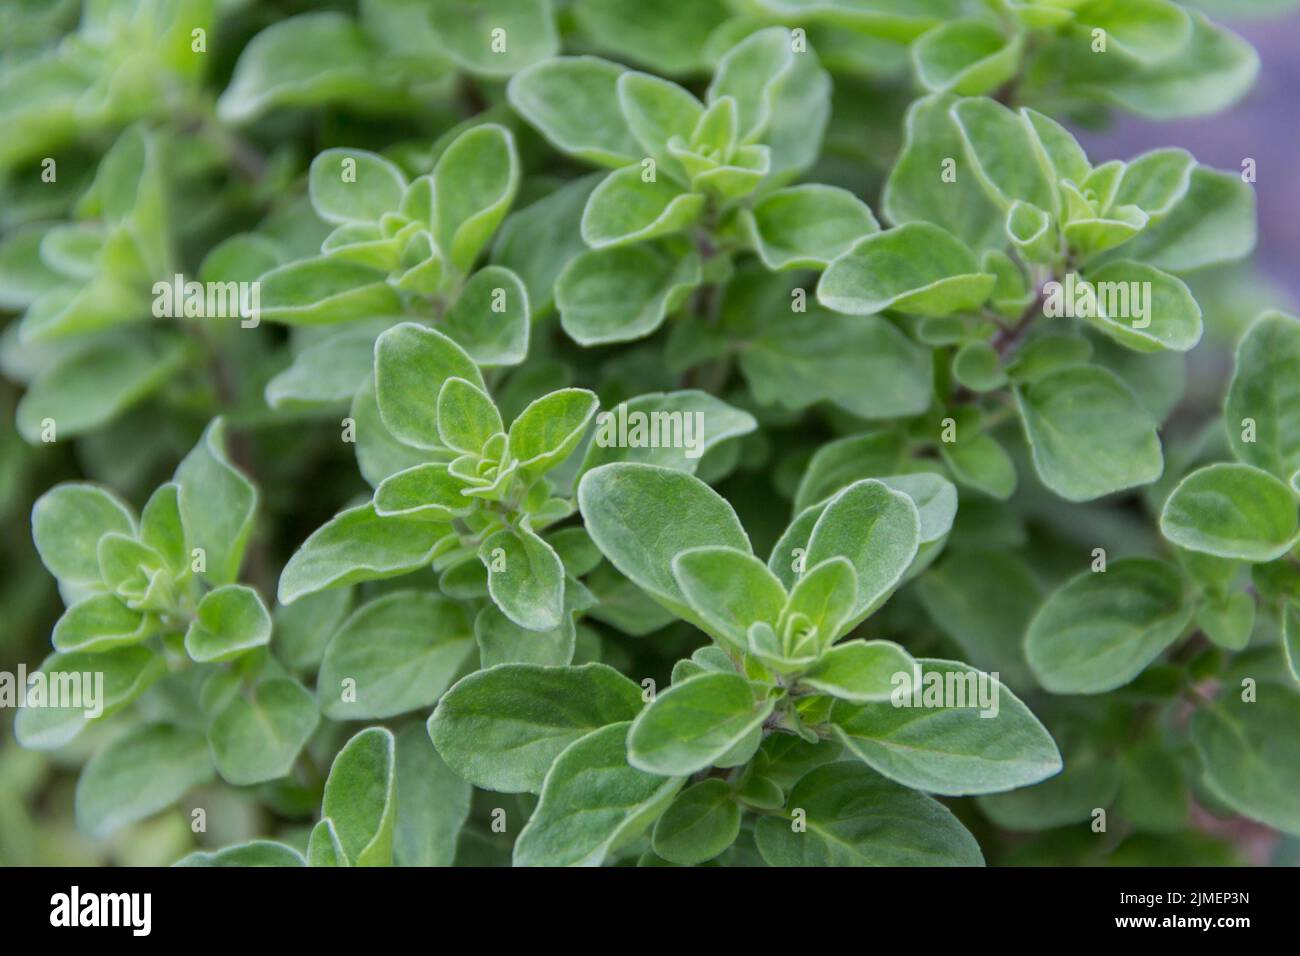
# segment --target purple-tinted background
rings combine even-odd
[[[1255,88],[1245,100],[1221,114],[1189,121],[1158,122],[1117,114],[1115,123],[1102,133],[1080,132],[1080,138],[1094,161],[1125,159],[1149,149],[1174,145],[1186,148],[1203,163],[1220,169],[1241,171],[1243,158],[1256,160],[1260,226],[1257,260],[1266,273],[1289,292],[1293,300],[1300,301],[1300,13],[1277,19],[1242,21],[1216,17],[1253,44],[1261,56],[1261,71]]]

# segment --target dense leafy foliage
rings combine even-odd
[[[1209,18],[1229,4],[1167,0],[361,0],[320,10],[238,0],[23,0],[0,14],[0,309],[6,310],[0,504],[15,527],[30,508],[33,545],[5,544],[3,661],[39,660],[0,756],[0,861],[176,862],[194,866],[549,865],[934,865],[1224,862],[1243,859],[1233,832],[1254,825],[1281,861],[1300,826],[1300,325],[1261,289],[1247,261],[1257,236],[1253,166],[1216,171],[1178,148],[1098,162],[1070,132],[1121,111],[1158,121],[1226,110],[1250,90],[1260,66],[1251,46]],[[97,701],[54,696],[68,675],[97,675]],[[46,630],[53,577],[62,609]],[[1260,14],[1295,5],[1254,0]]]

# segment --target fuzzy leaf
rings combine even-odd
[[[635,463],[615,463],[595,468],[584,476],[578,488],[578,501],[588,531],[602,552],[618,570],[674,614],[703,628],[674,579],[671,563],[678,554],[691,548],[717,546],[753,553],[748,537],[730,505],[701,481],[680,471]]]
[[[413,591],[401,591],[384,595],[359,607],[337,630],[327,646],[316,683],[317,697],[322,713],[334,720],[381,719],[431,706],[451,684],[474,648],[470,622],[462,608],[439,595]]]
[[[1176,568],[1162,562],[1140,557],[1113,561],[1105,572],[1085,572],[1073,578],[1051,595],[1032,620],[1025,637],[1025,655],[1036,677],[1047,690],[1060,694],[1088,694],[1109,691],[1131,682],[1170,645],[1182,636],[1196,609]]]
[[[655,821],[684,782],[684,778],[656,776],[629,766],[625,752],[626,723],[615,723],[593,732],[570,745],[557,758],[546,779],[538,806],[515,844],[513,856],[515,866],[599,866],[608,855],[641,834]]]
[[[1189,550],[1253,562],[1265,562],[1277,559],[1295,546],[1299,524],[1296,500],[1287,485],[1265,472],[1250,465],[1222,463],[1201,468],[1184,478],[1166,500],[1160,519],[1161,532],[1171,541]]]
[[[990,296],[996,281],[995,276],[981,272],[972,252],[960,240],[936,226],[917,222],[865,237],[829,265],[818,286],[818,300],[832,310],[853,315],[870,315],[890,309],[928,316],[941,316],[978,307]]]
[[[922,706],[896,706],[894,701],[859,706],[837,702],[830,718],[836,735],[849,751],[877,771],[906,786],[932,793],[959,795],[1000,792],[1032,784],[1060,772],[1062,762],[1053,739],[1023,703],[993,677],[956,662],[918,658],[920,681],[900,686],[899,693],[908,688],[921,697]],[[944,692],[935,700],[926,699],[927,681],[937,681]],[[956,695],[948,698],[947,685],[951,677]]]
[[[1150,483],[1161,477],[1163,457],[1155,423],[1130,389],[1110,371],[1092,365],[1060,369],[1016,391],[1026,437],[1032,449],[1035,468],[1045,484],[1068,501],[1088,501],[1107,494]]]
[[[325,784],[321,813],[331,821],[348,866],[387,866],[392,862],[395,815],[395,741],[391,732],[381,727],[373,727],[362,731],[350,739],[335,757]]]
[[[566,747],[593,731],[613,723],[632,720],[642,706],[639,686],[606,665],[592,663],[577,667],[546,667],[529,664],[503,664],[476,672],[460,681],[441,698],[428,723],[429,733],[442,758],[454,770],[477,787],[506,792],[538,792],[554,760]]]
[[[977,842],[945,806],[923,794],[895,785],[858,762],[838,762],[815,768],[798,780],[786,803],[788,811],[803,810],[807,829],[797,833],[791,822],[776,816],[761,818],[756,828],[756,842],[763,859],[771,866],[982,866],[984,861]]]

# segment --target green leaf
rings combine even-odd
[[[654,851],[664,859],[680,865],[697,865],[717,857],[735,842],[740,830],[741,810],[726,781],[708,778],[681,791],[656,823],[653,835]]]
[[[680,592],[708,633],[742,651],[747,647],[747,635],[751,625],[758,622],[775,623],[788,600],[785,588],[772,572],[749,552],[726,547],[703,546],[680,551],[671,561],[673,577]]]
[[[17,430],[30,444],[43,443],[47,429],[58,438],[68,438],[101,428],[157,391],[188,364],[189,357],[182,343],[168,336],[152,342],[137,337],[104,341],[80,348],[56,362],[32,384],[19,402],[16,417]]]
[[[598,866],[612,853],[641,834],[657,819],[682,785],[685,778],[656,776],[629,766],[624,749],[628,723],[616,723],[596,730],[567,747],[557,758],[546,778],[537,808],[514,845],[513,859],[515,866]]]
[[[1020,63],[1021,44],[1018,38],[1009,39],[995,26],[977,18],[951,21],[927,33],[911,47],[914,70],[922,85],[932,92],[950,92],[965,96],[971,96],[991,93],[1015,75]]]
[[[490,605],[482,609],[475,619],[474,630],[480,657],[480,667],[487,668],[502,664],[520,663],[555,666],[565,666],[573,661],[576,642],[576,630],[571,616],[565,616],[558,627],[542,632],[523,628],[511,621],[499,608]]]
[[[774,98],[782,82],[793,69],[796,57],[792,49],[791,34],[785,28],[773,27],[753,34],[729,50],[718,63],[707,97],[710,104],[726,96],[734,97],[737,105],[739,138],[741,142],[754,142],[767,130],[774,113]]]
[[[343,848],[333,821],[327,818],[319,821],[311,831],[306,856],[310,867],[345,867],[351,865]]]
[[[377,487],[385,478],[418,464],[429,463],[431,459],[445,457],[445,453],[419,449],[401,441],[391,434],[382,420],[375,391],[373,376],[368,376],[353,398],[350,414],[356,425],[356,452],[358,468],[365,480],[373,487]]]
[[[837,187],[807,184],[775,191],[760,199],[753,207],[740,212],[740,227],[747,240],[767,268],[774,270],[799,269],[824,269],[834,260],[846,252],[862,237],[879,232],[880,228],[869,207],[849,191]]]
[[[782,612],[779,628],[783,634],[791,626],[802,626],[810,637],[815,637],[818,650],[824,651],[847,630],[857,593],[856,573],[850,561],[843,557],[834,557],[824,561],[800,575],[791,588],[789,598]]]
[[[619,77],[617,85],[619,104],[628,126],[641,149],[668,173],[681,182],[690,181],[687,173],[669,151],[667,144],[675,137],[688,142],[704,113],[704,107],[691,93],[675,83],[647,73],[627,72]]]
[[[643,64],[657,72],[674,75],[696,72],[707,65],[706,46],[711,33],[732,14],[723,0],[699,0],[683,6],[672,0],[577,0],[572,6],[572,14],[582,34],[599,47],[628,61]]]
[[[353,736],[334,759],[325,784],[321,815],[331,820],[348,864],[355,866],[387,866],[392,862],[395,815],[395,741],[391,732],[381,727],[371,727]]]
[[[483,367],[517,365],[526,358],[530,339],[530,301],[528,291],[519,277],[508,269],[496,266],[487,266],[477,271],[468,281],[443,321],[442,326],[476,363]]]
[[[1086,694],[1106,692],[1129,683],[1184,633],[1196,609],[1189,599],[1184,581],[1173,565],[1142,557],[1112,561],[1105,572],[1085,572],[1069,580],[1050,596],[1031,622],[1025,637],[1025,655],[1036,677],[1047,690],[1060,694]]]
[[[483,390],[461,378],[449,378],[443,384],[437,398],[437,426],[442,445],[462,453],[480,453],[490,438],[504,430],[500,414],[492,401]]]
[[[333,254],[288,263],[271,270],[260,278],[260,318],[289,325],[326,325],[398,313],[402,311],[400,298],[383,274],[370,266],[346,260]]]
[[[1160,530],[1170,541],[1189,550],[1253,562],[1267,562],[1279,558],[1295,546],[1298,532],[1297,502],[1289,487],[1268,473],[1250,465],[1220,462],[1192,472],[1177,485],[1166,501],[1160,519]]]
[[[1062,368],[1016,390],[1016,396],[1037,474],[1050,489],[1069,501],[1085,501],[1155,481],[1163,471],[1163,456],[1154,421],[1128,386],[1106,369],[1093,365]]]
[[[954,356],[952,367],[953,378],[968,389],[978,392],[986,392],[1000,388],[1006,384],[1007,378],[1001,366],[1001,358],[991,344],[981,341],[968,343],[960,348]]]
[[[102,839],[173,804],[193,788],[209,782],[214,774],[206,740],[200,732],[160,723],[149,723],[131,728],[97,751],[86,765],[77,781],[75,807],[77,827],[94,839]]]
[[[375,385],[380,415],[389,432],[400,441],[418,448],[440,448],[441,440],[437,430],[436,401],[443,383],[451,377],[461,378],[483,391],[488,391],[477,366],[459,345],[442,333],[412,322],[393,326],[379,337],[375,346]]]
[[[931,798],[888,781],[860,763],[836,762],[812,769],[799,780],[787,799],[787,812],[803,811],[804,830],[796,830],[791,821],[775,816],[764,817],[757,823],[755,835],[761,857],[771,866],[980,866],[984,862],[977,842],[946,807]]]
[[[561,626],[565,596],[565,572],[560,558],[548,544],[527,527],[507,527],[489,536],[480,546],[479,556],[488,571],[488,589],[493,601],[514,623],[529,630],[549,631]]]
[[[279,842],[268,840],[254,840],[246,843],[234,845],[215,852],[194,851],[172,865],[179,867],[302,867],[307,865],[303,856],[295,849]]]
[[[701,281],[700,260],[693,251],[681,256],[655,243],[586,251],[573,258],[556,280],[555,291],[556,303],[565,332],[580,344],[590,346],[643,338],[658,329],[668,315],[676,311]]]
[[[761,140],[768,150],[769,171],[765,183],[780,186],[813,165],[819,157],[831,114],[832,83],[829,75],[822,67],[813,51],[806,49],[793,57],[792,68],[782,74],[770,88],[772,95],[772,113]],[[783,30],[783,42],[792,50],[795,43],[794,33]],[[744,119],[744,103],[739,101],[742,124]]]
[[[941,316],[976,308],[987,300],[997,280],[993,275],[982,273],[973,253],[958,239],[937,226],[915,222],[863,238],[829,265],[817,288],[818,300],[829,309],[853,315],[872,315],[889,309],[927,316]]]
[[[613,461],[636,461],[695,473],[702,456],[730,439],[754,432],[758,423],[749,413],[733,407],[706,392],[693,390],[641,395],[598,415],[594,439],[588,446],[581,468],[582,472]]]
[[[40,673],[44,675],[47,687],[53,687],[62,678],[57,675],[103,675],[102,689],[90,685],[86,676],[82,676],[80,706],[29,706],[20,707],[14,717],[14,736],[21,746],[33,750],[55,750],[74,740],[87,726],[125,707],[166,672],[165,658],[150,649],[138,645],[90,654],[52,654],[41,664]]]
[[[362,322],[355,329],[351,323],[336,334],[306,347],[294,357],[293,364],[270,380],[265,389],[266,402],[271,408],[282,409],[340,404],[350,401],[372,372],[376,325]]]
[[[1199,14],[1193,14],[1191,35],[1178,54],[1154,63],[1123,67],[1114,58],[1085,54],[1086,45],[1072,59],[1068,87],[1148,118],[1164,120],[1212,114],[1233,105],[1253,87],[1261,63],[1255,49],[1239,36],[1214,24]]]
[[[1161,220],[1150,225],[1139,236],[1123,247],[1124,256],[1170,272],[1181,273],[1243,258],[1255,248],[1257,229],[1256,196],[1252,186],[1242,181],[1239,175],[1198,167],[1193,170],[1188,191]]]
[[[208,727],[208,739],[217,770],[226,781],[237,786],[250,785],[280,778],[289,774],[298,755],[318,724],[319,717],[311,694],[296,681],[282,678],[273,678],[262,682],[245,694],[236,695]]]
[[[491,77],[507,76],[552,57],[560,50],[550,0],[431,0],[428,12],[434,35],[440,50],[460,66],[471,72]]]
[[[706,200],[702,194],[683,192],[680,186],[666,177],[655,176],[650,182],[645,179],[646,171],[638,164],[620,169],[608,175],[593,191],[585,208],[581,224],[581,233],[584,240],[593,250],[643,241],[683,231],[698,219],[704,211]]]
[[[35,223],[14,228],[0,243],[0,307],[12,311],[24,310],[43,294],[62,286],[66,281],[64,276],[44,262],[41,257],[42,240],[52,228],[47,224]]]
[[[1249,593],[1237,592],[1222,600],[1207,599],[1196,612],[1196,624],[1214,644],[1229,650],[1238,651],[1245,649],[1253,632],[1256,619],[1256,606],[1254,598]]]
[[[433,234],[438,246],[453,267],[467,274],[506,214],[518,189],[520,171],[513,135],[504,127],[494,124],[484,124],[470,129],[456,138],[442,154],[432,174],[436,199]]]
[[[886,182],[882,196],[882,207],[887,218],[896,225],[911,223],[933,223],[945,229],[977,251],[1005,246],[1006,236],[999,210],[980,185],[976,176],[959,162],[965,151],[959,131],[949,112],[956,98],[946,95],[933,95],[915,101],[907,111],[903,149]],[[945,176],[945,168],[954,168],[957,176]]]
[[[533,401],[511,423],[507,437],[507,449],[522,475],[533,478],[558,466],[578,447],[599,407],[599,399],[595,394],[584,389],[571,388],[558,390]]]
[[[618,78],[626,71],[621,65],[593,56],[555,57],[520,71],[511,80],[507,88],[507,96],[512,107],[561,151],[598,165],[620,167],[638,161],[642,151],[629,129],[621,111],[617,89]]]
[[[408,573],[428,565],[446,546],[445,539],[450,529],[445,525],[413,519],[379,516],[370,502],[341,512],[307,538],[286,564],[279,581],[278,598],[281,604],[289,604],[303,596],[361,581],[382,579]]]
[[[679,553],[695,547],[718,546],[753,553],[748,537],[730,505],[703,482],[680,471],[636,463],[612,463],[594,469],[583,476],[578,489],[578,501],[588,532],[606,557],[619,571],[671,612],[705,630],[673,578],[672,561]]]
[[[354,222],[378,222],[385,213],[397,211],[407,187],[406,178],[398,167],[380,155],[364,150],[335,148],[322,151],[311,163],[308,180],[310,200],[316,213],[325,221],[335,224]]]
[[[1037,154],[1045,163],[1049,180],[1068,180],[1076,184],[1083,184],[1093,170],[1085,152],[1073,134],[1053,118],[1026,107],[1019,112],[1032,131]]]
[[[1195,159],[1186,150],[1172,148],[1151,150],[1126,163],[1112,201],[1115,206],[1135,205],[1154,219],[1165,216],[1187,193],[1196,164]]]
[[[470,811],[472,787],[451,771],[436,753],[425,729],[420,723],[413,723],[404,727],[396,736],[396,790],[397,814],[394,833],[394,863],[399,866],[451,866],[455,857],[458,837]]]
[[[471,625],[463,609],[440,595],[414,591],[399,591],[382,596],[361,606],[339,627],[327,645],[316,683],[317,699],[322,713],[334,720],[381,719],[431,706],[452,683],[474,648]]]
[[[1167,59],[1180,52],[1189,39],[1192,28],[1191,20],[1187,13],[1165,0],[1087,0],[1077,12],[1078,19],[1087,26],[1104,30],[1110,43],[1123,54],[1134,59],[1155,62]]]
[[[334,12],[307,13],[279,21],[257,34],[242,50],[229,85],[218,100],[218,114],[224,122],[245,123],[278,106],[307,106],[335,101],[379,102],[380,96],[392,94],[375,81],[379,75],[375,51],[359,27],[350,17]]]
[[[88,597],[70,606],[54,625],[51,641],[56,650],[66,653],[77,651],[97,652],[139,643],[158,630],[158,621],[154,616],[133,610],[114,595],[101,594]]]
[[[627,761],[636,768],[661,775],[688,775],[720,762],[757,733],[774,708],[775,699],[765,696],[757,700],[749,681],[736,673],[711,672],[696,675],[663,691],[633,722],[627,736]]]
[[[1300,811],[1294,798],[1300,783],[1300,738],[1282,729],[1296,727],[1300,717],[1300,697],[1293,688],[1267,685],[1260,687],[1258,700],[1242,701],[1238,692],[1231,690],[1210,705],[1197,708],[1191,719],[1191,736],[1204,770],[1204,781],[1211,793],[1235,810],[1252,819],[1292,835],[1300,835]]]
[[[353,596],[349,589],[339,588],[299,599],[290,606],[277,605],[273,611],[274,635],[277,657],[294,673],[314,672],[318,669],[326,647],[335,630],[349,612]]]
[[[1111,807],[1116,799],[1122,767],[1113,750],[1087,732],[1077,722],[1065,724],[1065,733],[1061,734],[1064,768],[1061,773],[1042,782],[1010,792],[979,796],[976,801],[981,810],[998,826],[1015,831],[1041,831],[1072,824],[1090,823],[1094,809]]]
[[[36,548],[45,567],[62,582],[73,585],[97,584],[101,579],[96,555],[98,541],[107,533],[134,535],[136,528],[135,518],[128,506],[109,491],[92,484],[66,482],[55,486],[37,499],[32,509],[32,534]]]
[[[576,667],[546,667],[528,664],[503,664],[468,675],[443,696],[428,723],[429,733],[441,757],[458,774],[480,788],[508,792],[538,792],[555,758],[568,746],[596,729],[635,717],[642,704],[640,688],[630,680],[603,664],[592,663]]]
[[[1002,445],[987,433],[970,434],[970,430],[959,430],[956,441],[940,443],[939,450],[941,457],[959,484],[972,488],[998,500],[1009,500],[1017,485],[1018,478],[1014,463]]]
[[[843,316],[816,305],[808,311],[778,316],[740,351],[740,364],[756,400],[763,405],[805,408],[826,400],[861,418],[871,420],[918,415],[929,407],[933,396],[933,363],[929,354],[887,320],[877,316]]]
[[[1060,207],[1054,184],[1038,159],[1035,134],[1026,120],[990,98],[970,98],[954,102],[950,111],[964,144],[966,157],[976,175],[996,204],[1005,210],[1018,200],[1053,213]]]
[[[1059,772],[1063,763],[1050,735],[1023,703],[993,677],[957,662],[918,658],[917,679],[900,683],[894,701],[856,706],[837,702],[830,718],[835,735],[848,750],[877,771],[906,786],[933,793],[959,795],[1000,792],[1035,783]]]
[[[224,419],[217,418],[210,423],[199,442],[178,465],[174,478],[179,487],[178,505],[187,543],[191,549],[202,549],[206,569],[201,574],[214,585],[229,584],[237,579],[258,504],[258,493],[252,483],[234,465],[227,454]]]
[[[196,607],[195,616],[185,635],[185,648],[192,660],[201,663],[226,662],[270,642],[272,629],[271,617],[257,592],[244,585],[224,585],[205,594]]]
[[[1287,603],[1283,613],[1283,650],[1291,677],[1300,684],[1300,603]]]
[[[826,652],[810,670],[799,678],[800,683],[838,699],[860,704],[889,700],[896,686],[895,674],[903,673],[911,677],[916,662],[902,647],[892,642],[880,640],[868,641],[855,640],[838,645]]]
[[[918,510],[910,497],[876,480],[862,480],[851,485],[832,498],[816,522],[807,541],[805,567],[814,568],[828,558],[844,556],[852,563],[857,577],[857,590],[850,620],[855,625],[877,608],[898,583],[916,555],[920,537],[920,519]]]
[[[465,483],[450,471],[446,464],[439,462],[417,465],[386,477],[376,488],[373,503],[375,514],[382,519],[391,517],[414,520],[449,523],[470,513],[473,508],[472,500],[461,493]]]
[[[1199,343],[1203,330],[1201,310],[1191,292],[1182,281],[1157,269],[1125,259],[1088,272],[1087,280],[1099,289],[1105,289],[1104,283],[1115,283],[1117,288],[1142,288],[1143,314],[1139,315],[1135,304],[1130,303],[1126,310],[1123,306],[1123,298],[1119,298],[1120,310],[1114,315],[1106,314],[1103,302],[1094,323],[1118,342],[1138,351],[1153,352],[1167,349],[1179,352],[1189,351]]]
[[[1270,312],[1259,317],[1249,328],[1237,347],[1235,372],[1224,406],[1224,415],[1229,441],[1235,455],[1242,461],[1268,471],[1282,480],[1289,480],[1300,468],[1300,321],[1282,313]]]
[[[152,606],[152,602],[146,600],[151,582],[163,564],[161,558],[153,549],[131,537],[117,533],[110,533],[101,538],[96,549],[102,578],[108,589],[137,607]]]

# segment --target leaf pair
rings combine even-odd
[[[818,571],[836,582],[836,611],[824,617],[820,640],[827,646],[872,611],[898,582],[917,551],[921,520],[911,499],[876,482],[860,482],[840,494],[819,515],[805,515],[785,533],[766,569],[753,557],[749,540],[729,504],[694,477],[652,466],[629,463],[604,465],[583,476],[577,498],[590,535],[614,565],[659,603],[733,649],[748,647],[748,626],[766,616],[768,625],[776,626],[785,603],[785,589],[797,584],[786,558],[800,547],[810,576],[826,560],[841,558],[847,569]],[[705,549],[696,557],[677,560],[694,549]]]

